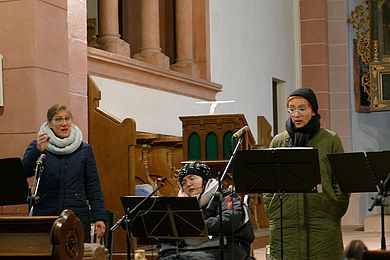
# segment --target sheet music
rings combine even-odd
[[[293,150],[297,149],[302,150],[311,150],[315,148],[311,147],[271,147],[269,148],[264,149],[267,150]]]

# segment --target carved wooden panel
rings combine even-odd
[[[89,142],[93,149],[95,156],[106,207],[110,211],[114,212],[117,217],[123,216],[124,211],[121,204],[120,197],[134,194],[135,180],[135,164],[136,126],[134,120],[127,118],[121,122],[113,116],[99,108],[99,101],[101,98],[101,93],[91,79],[89,79],[88,90],[89,136]],[[114,252],[127,252],[126,239],[124,230],[118,228],[114,234]]]
[[[164,187],[159,190],[159,195],[166,196],[176,196],[179,190],[179,187],[175,173],[180,168],[182,159],[182,149],[181,145],[182,141],[181,137],[168,136],[158,135],[160,134],[139,133],[137,135],[136,158],[136,174],[137,184],[147,183],[154,187],[158,186],[157,179],[163,177],[167,179]]]
[[[61,260],[70,259],[79,260],[83,259],[84,244],[83,241],[83,228],[80,221],[71,210],[64,210],[60,216],[48,216],[0,217],[0,259],[32,259],[54,259]]]
[[[210,133],[215,133],[218,139],[217,148],[218,152],[218,160],[223,160],[224,153],[223,140],[226,133],[229,132],[234,133],[243,127],[248,125],[248,124],[243,114],[225,114],[221,115],[213,115],[191,116],[185,116],[179,117],[182,122],[183,136],[183,160],[189,160],[189,148],[189,141],[193,133],[197,134],[200,139],[200,160],[206,160],[206,155],[207,153],[205,144],[207,138]],[[242,146],[242,149],[250,149],[250,146],[255,144],[255,141],[251,132],[250,131],[246,133]]]

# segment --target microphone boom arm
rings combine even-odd
[[[241,145],[242,143],[242,138],[243,140],[242,135],[238,140],[238,141],[228,162],[221,177],[221,185],[223,181],[231,164],[232,164],[232,162],[237,151]]]
[[[159,184],[155,190],[146,197],[130,211],[125,213],[120,220],[117,221],[110,229],[110,231],[114,232],[118,227],[122,225],[123,222],[127,221],[127,217],[130,216],[139,209],[142,204],[148,199],[150,198],[165,185],[166,178],[163,178],[161,183]]]
[[[215,192],[209,202],[207,208],[206,206],[206,211],[211,209],[210,208],[212,204],[213,205],[215,200],[217,199],[218,203],[219,215],[219,230],[220,228],[219,237],[219,243],[221,260],[224,260],[224,246],[223,248],[224,242],[223,226],[222,209],[222,204],[223,194],[222,189],[223,181],[232,162],[235,156],[235,155],[242,143],[243,137],[242,133],[238,139],[237,143],[225,168],[223,174],[219,174],[218,183],[218,188],[216,192]]]

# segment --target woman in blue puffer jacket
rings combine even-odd
[[[22,162],[23,168],[27,177],[34,176],[35,172],[36,163],[38,159],[43,153],[45,156],[43,162],[43,169],[37,189],[36,194],[37,199],[33,205],[32,215],[38,216],[51,215],[60,215],[63,210],[67,209],[71,209],[82,222],[84,229],[84,242],[90,242],[90,222],[94,223],[97,237],[102,237],[105,232],[106,213],[95,160],[92,150],[90,145],[82,141],[82,134],[80,130],[76,125],[72,123],[72,115],[65,105],[55,105],[50,107],[47,113],[47,122],[43,123],[38,133],[38,138],[31,143],[26,150]]]

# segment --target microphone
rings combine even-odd
[[[36,163],[38,165],[42,165],[43,163],[43,161],[46,155],[45,154],[41,154],[37,160]]]
[[[244,126],[233,134],[233,138],[238,139],[239,137],[240,139],[242,135],[249,131],[249,127],[248,126]]]
[[[166,182],[167,180],[168,179],[164,177],[160,177],[155,180],[161,182]]]

